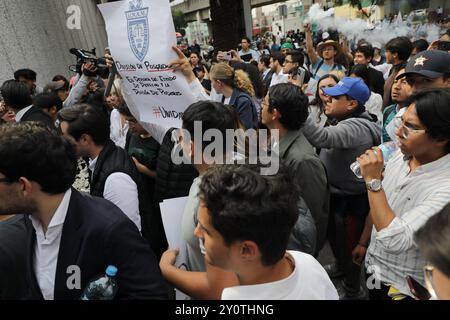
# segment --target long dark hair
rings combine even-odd
[[[315,97],[313,101],[311,101],[310,105],[319,107],[318,119],[319,121],[321,116],[324,112],[324,106],[319,94],[320,86],[319,87],[320,82],[326,79],[331,78],[336,81],[336,85],[339,81],[338,77],[332,74],[326,74],[319,79],[317,83],[317,87]]]

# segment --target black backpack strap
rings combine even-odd
[[[313,75],[313,78],[315,78],[317,74],[324,62],[323,58],[319,63]]]

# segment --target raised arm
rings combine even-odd
[[[318,60],[318,56],[314,48],[313,42],[312,35],[311,25],[308,24],[305,28],[306,42],[307,53],[309,58],[312,65],[316,64]]]

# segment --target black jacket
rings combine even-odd
[[[158,299],[167,299],[167,288],[159,269],[158,262],[145,240],[140,234],[133,222],[118,208],[108,201],[80,193],[73,189],[61,237],[55,279],[54,300],[79,300],[83,290],[92,279],[104,273],[108,265],[115,265],[118,269],[117,279],[118,289],[116,299],[137,299],[141,300]],[[35,232],[31,232],[28,241],[27,278],[29,289],[28,299],[39,300],[43,299],[33,268],[34,258],[34,249],[36,238]],[[69,289],[67,285],[67,280],[75,275],[70,266],[78,266],[81,273],[81,288]]]
[[[50,116],[41,110],[33,106],[22,116],[20,122],[31,121],[39,122],[52,129],[56,128]]]
[[[369,78],[369,82],[371,91],[372,91],[379,94],[383,97],[384,93],[384,86],[385,82],[384,80],[383,73],[371,67],[368,67]]]
[[[166,199],[182,197],[188,196],[190,188],[194,180],[198,175],[198,173],[192,164],[182,164],[178,165],[173,162],[171,156],[175,145],[172,139],[172,133],[174,129],[170,129],[166,134],[160,148],[157,163],[155,186],[155,201],[159,208],[159,203]]]
[[[5,221],[0,221],[0,300],[16,300],[23,299],[27,291],[26,273],[27,247],[26,245],[28,236],[32,229],[31,222],[27,216],[20,215],[16,215]]]
[[[270,87],[270,84],[274,73],[273,71],[269,71],[266,75],[266,76],[262,78],[262,80],[264,88],[264,97],[267,94]]]
[[[139,209],[141,220],[142,234],[149,242],[158,258],[161,253],[162,247],[167,248],[165,236],[162,221],[159,212],[154,210],[152,203],[152,196],[144,182],[132,159],[125,150],[116,146],[110,139],[105,145],[98,158],[95,169],[92,176],[91,187],[91,195],[99,197],[103,197],[106,180],[111,174],[119,172],[126,174],[136,183],[138,191]]]

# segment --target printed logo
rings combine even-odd
[[[127,23],[128,29],[128,33],[129,43],[132,50],[137,59],[142,62],[146,56],[149,48],[149,31],[148,12],[149,8],[143,8],[142,0],[132,0],[129,4],[130,11],[126,12]]]

